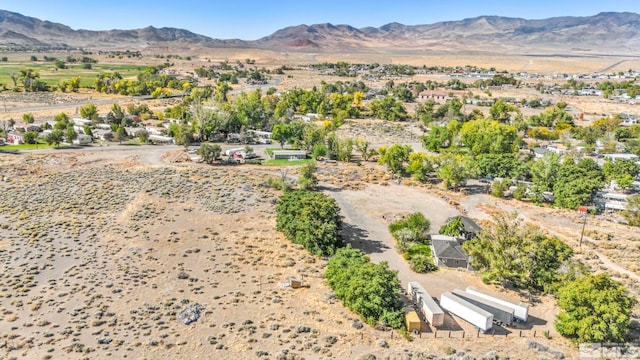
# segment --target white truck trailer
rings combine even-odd
[[[475,295],[458,289],[452,291],[452,294],[461,298],[482,309],[487,311],[493,315],[494,321],[497,325],[504,325],[510,326],[513,324],[514,316],[514,308],[509,307]]]
[[[427,291],[417,282],[409,282],[408,287],[408,292],[412,300],[422,314],[429,323],[434,326],[440,326],[444,324],[444,312],[438,304],[433,299]]]
[[[441,293],[440,305],[443,309],[448,311],[473,325],[478,329],[484,332],[488,331],[493,326],[493,314],[486,311],[454,295],[450,292]]]
[[[525,303],[521,302],[517,304],[480,292],[474,286],[469,286],[466,288],[466,292],[489,300],[510,307],[514,309],[514,317],[517,321],[526,322],[528,318],[528,309],[529,305]]]

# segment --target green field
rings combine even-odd
[[[262,165],[273,166],[290,166],[301,165],[314,160],[310,158],[302,160],[277,159],[269,159],[264,161]]]
[[[53,148],[54,147],[53,145],[49,145],[45,143],[40,143],[38,144],[30,144],[10,145],[0,146],[0,152],[12,152],[22,150],[33,150]],[[67,146],[63,145],[60,145],[61,148]]]
[[[67,69],[57,69],[53,62],[48,62],[40,61],[34,62],[30,61],[18,62],[6,61],[8,62],[0,62],[0,84],[5,85],[8,89],[13,87],[12,73],[19,74],[20,70],[28,68],[35,70],[40,74],[40,78],[49,85],[56,85],[65,80],[69,80],[76,76],[80,76],[81,80],[81,87],[89,87],[94,85],[94,80],[98,74],[108,72],[119,72],[123,78],[134,78],[147,67],[143,65],[119,64],[92,64],[92,69],[84,69],[82,64],[67,64]],[[18,79],[18,87],[20,83]]]

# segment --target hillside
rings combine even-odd
[[[178,42],[207,47],[227,47],[273,49],[292,51],[361,51],[392,52],[401,51],[424,52],[485,52],[511,54],[558,54],[591,55],[595,54],[640,55],[640,15],[633,13],[602,13],[587,17],[559,17],[535,20],[494,16],[482,16],[474,18],[420,25],[407,25],[392,23],[379,27],[356,28],[349,25],[320,24],[291,26],[254,41],[230,40],[218,40],[182,29],[146,27],[141,29],[97,31],[85,30],[75,30],[65,25],[42,20],[6,11],[0,10],[0,46],[20,45],[25,46],[109,47],[116,46],[149,46],[157,43]]]

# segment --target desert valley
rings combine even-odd
[[[490,359],[637,358],[640,353],[640,133],[640,55],[638,49],[640,14],[606,12],[595,16],[538,20],[486,17],[418,26],[391,24],[375,29],[326,24],[286,28],[256,41],[220,40],[173,28],[101,31],[80,30],[0,10],[0,270],[0,359]],[[474,290],[509,304],[463,298]],[[409,290],[409,283],[420,283],[425,292]]]

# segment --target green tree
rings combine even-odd
[[[16,90],[18,79],[19,81],[19,74],[14,72],[13,72],[9,74],[9,75],[13,83],[14,90]]]
[[[614,180],[619,187],[625,189],[631,186],[635,177],[640,173],[640,165],[635,160],[627,159],[614,159],[616,160],[607,159],[603,165],[602,170],[606,180],[609,181]]]
[[[490,154],[513,153],[518,151],[518,144],[520,140],[514,127],[509,125],[505,125],[493,120],[483,120],[468,121],[463,125],[460,131],[460,140],[464,145],[470,149],[471,153],[475,155],[484,154]]]
[[[72,144],[74,139],[78,138],[77,137],[77,133],[74,129],[73,126],[68,126],[65,131],[65,139],[68,144]]]
[[[465,230],[464,225],[460,216],[455,216],[449,220],[446,224],[442,225],[439,230],[439,234],[450,236],[458,237],[463,235]]]
[[[427,180],[428,176],[433,170],[433,163],[430,158],[427,154],[420,152],[409,154],[407,169],[408,174],[409,172],[414,179],[422,182]]]
[[[462,247],[469,256],[471,265],[482,272],[484,280],[497,282],[505,286],[512,286],[520,288],[527,288],[540,291],[551,289],[552,285],[559,281],[558,269],[572,254],[571,248],[558,239],[546,237],[539,228],[529,224],[522,224],[515,212],[508,215],[504,213],[497,213],[493,215],[493,224],[484,227],[482,231],[473,239],[465,242]]]
[[[436,102],[431,98],[424,102],[425,103],[420,103],[416,105],[415,113],[415,117],[421,121],[425,126],[429,126],[433,120],[433,112]]]
[[[510,153],[501,153],[497,154],[483,154],[475,157],[474,165],[476,168],[476,172],[483,176],[487,176],[505,178],[518,177],[526,174],[528,170],[523,162],[519,160],[516,154]]]
[[[179,128],[179,131],[174,136],[175,142],[177,145],[181,145],[185,147],[185,150],[193,141],[193,132],[192,127],[186,124],[182,124]]]
[[[18,79],[23,85],[25,92],[34,91],[34,86],[38,80],[40,76],[38,72],[33,69],[29,68],[24,68],[19,70]]]
[[[556,181],[561,164],[560,163],[560,155],[556,153],[548,153],[543,158],[536,161],[531,164],[530,171],[536,192],[540,193],[546,191],[551,191]]]
[[[127,140],[128,137],[124,126],[120,125],[118,126],[117,127],[115,133],[115,140],[119,142],[120,144],[124,141]]]
[[[460,121],[464,119],[464,115],[461,111],[463,104],[461,100],[457,96],[447,100],[443,105],[439,106],[434,115],[436,119],[447,121],[455,120]]]
[[[403,317],[402,304],[398,299],[401,292],[400,282],[397,277],[397,272],[390,270],[386,261],[378,264],[371,263],[367,257],[362,251],[353,249],[349,246],[339,249],[329,261],[325,273],[328,285],[334,290],[336,295],[348,309],[356,313],[368,324],[384,323],[395,328],[401,328],[403,324]]]
[[[473,176],[472,166],[469,163],[469,159],[462,155],[445,155],[436,160],[438,164],[436,171],[437,176],[444,182],[445,188],[457,191],[459,187],[465,184],[466,180]]]
[[[125,113],[121,106],[120,107],[119,103],[115,102],[112,106],[109,113],[107,114],[107,118],[110,123],[113,123],[120,124],[125,117]],[[93,111],[92,109],[88,109],[89,114],[87,115],[93,115]],[[82,116],[82,111],[81,114]]]
[[[504,179],[499,181],[498,180],[494,180],[491,184],[490,188],[491,190],[491,195],[495,197],[502,198],[504,197],[504,191],[505,191],[507,187],[506,185],[507,181],[508,180]]]
[[[284,145],[291,136],[291,131],[290,127],[286,124],[282,123],[279,123],[274,125],[272,130],[271,139],[280,143],[281,148],[285,147],[284,146]]]
[[[310,190],[314,189],[318,182],[318,180],[315,174],[317,170],[316,164],[313,160],[302,165],[299,170],[299,174],[298,183],[302,189],[306,190]]]
[[[567,283],[558,290],[557,299],[561,312],[556,316],[555,325],[558,332],[564,336],[571,338],[575,343],[617,343],[624,342],[629,331],[630,318],[635,301],[627,292],[623,285],[611,279],[607,274],[602,273],[597,275],[587,275]]]
[[[355,142],[355,146],[357,150],[361,153],[361,156],[364,161],[368,161],[371,155],[370,150],[370,142],[362,138],[358,138]]]
[[[80,87],[81,78],[78,76],[74,76],[76,77],[72,77],[68,84],[69,88],[74,92],[77,92]]]
[[[24,114],[23,115],[23,121],[27,124],[31,124],[35,122],[35,119],[33,114],[31,113],[26,113]]]
[[[88,104],[80,107],[79,111],[82,118],[86,119],[91,120],[97,119],[98,115],[98,111],[96,105],[92,103]]]
[[[502,123],[506,123],[510,122],[511,118],[511,112],[516,112],[519,110],[515,106],[507,103],[504,100],[500,99],[493,103],[489,111],[492,119]]]
[[[386,96],[381,99],[372,100],[369,105],[370,108],[373,114],[377,117],[384,120],[394,121],[398,121],[405,120],[407,116],[407,112],[401,100],[396,100],[391,96]]]
[[[443,148],[447,148],[451,146],[455,135],[448,127],[444,126],[436,126],[431,128],[429,132],[426,136],[422,136],[421,139],[425,148],[426,149],[433,152],[439,152]]]
[[[545,109],[540,115],[536,115],[532,116],[529,120],[529,124],[532,126],[554,127],[563,128],[568,128],[573,127],[574,123],[573,121],[573,117],[565,111],[566,105],[567,104],[559,103],[553,107]]]
[[[188,107],[188,113],[194,127],[195,134],[200,141],[212,141],[218,133],[226,127],[226,122],[229,117],[228,112],[224,110],[219,106],[207,106],[200,100],[196,100]],[[173,117],[182,118],[184,109],[180,108],[180,115],[173,114]]]
[[[68,115],[65,113],[60,113],[54,116],[55,125],[54,123],[54,129],[58,129],[62,130],[66,129],[69,125],[71,125]]]
[[[47,144],[52,145],[52,144],[56,147],[58,147],[63,140],[64,138],[64,134],[62,130],[60,129],[55,129],[45,137]]]
[[[640,195],[634,195],[636,196],[631,196],[627,198],[626,207],[625,211],[622,212],[622,214],[631,226],[640,226]]]
[[[202,159],[205,163],[210,164],[217,160],[221,153],[221,147],[217,144],[201,143],[200,148],[199,146],[198,153]]]
[[[404,170],[404,163],[409,160],[409,156],[412,152],[412,148],[408,145],[394,144],[389,147],[382,147],[378,149],[380,156],[378,163],[386,165],[388,169],[392,172],[396,174],[401,174]]]
[[[601,169],[593,159],[589,158],[582,158],[576,163],[572,158],[566,158],[558,170],[557,178],[553,186],[553,190],[555,199],[555,205],[563,208],[576,209],[580,206],[590,204],[597,191],[604,185],[604,178]]]
[[[138,131],[137,134],[138,140],[142,143],[147,143],[149,140],[150,133],[146,130],[140,130],[142,131]]]
[[[324,131],[319,127],[313,124],[306,124],[303,130],[303,134],[302,138],[303,148],[308,151],[312,151],[316,145],[324,145]]]
[[[288,239],[294,243],[303,245],[308,251],[318,256],[332,256],[343,243],[339,233],[342,223],[339,213],[340,209],[335,200],[327,195],[317,192],[311,192],[303,190],[295,190],[284,193],[279,199],[276,206],[276,228],[284,234]]]
[[[401,240],[417,243],[425,243],[428,239],[428,234],[430,227],[430,222],[423,214],[418,212],[419,213],[412,213],[405,218],[394,222],[389,225],[389,231],[398,241],[398,234],[402,232],[406,232],[409,238],[404,238]]]
[[[26,144],[35,144],[37,143],[38,133],[34,131],[28,131],[23,134],[23,139]]]

